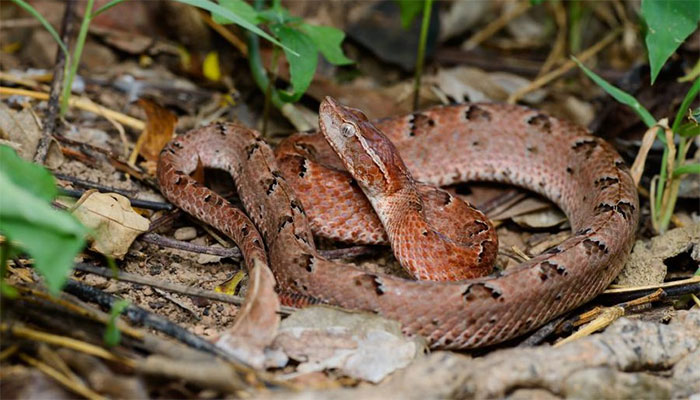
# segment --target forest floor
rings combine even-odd
[[[64,117],[57,118],[55,101],[47,101],[56,67],[57,44],[39,22],[8,2],[1,11],[0,142],[31,162],[44,145],[47,154],[43,162],[63,190],[53,206],[71,210],[97,231],[91,244],[75,258],[75,269],[60,295],[51,297],[28,256],[10,259],[5,279],[19,294],[2,299],[0,395],[4,398],[211,398],[227,397],[380,398],[470,397],[547,398],[682,398],[700,395],[700,283],[700,181],[697,175],[683,175],[669,229],[660,234],[651,219],[649,190],[659,172],[664,148],[658,141],[649,148],[640,182],[641,220],[636,245],[622,274],[605,293],[529,335],[491,348],[469,352],[427,351],[420,339],[403,337],[397,324],[374,315],[344,313],[328,308],[284,309],[280,334],[309,330],[313,339],[295,341],[286,350],[252,349],[261,359],[251,360],[216,343],[231,330],[250,281],[233,242],[172,206],[160,193],[154,171],[160,149],[173,136],[214,121],[233,121],[262,131],[273,146],[292,133],[316,128],[319,103],[327,94],[366,112],[371,119],[410,113],[413,109],[413,74],[421,18],[404,30],[396,2],[284,2],[290,13],[310,23],[336,27],[347,34],[342,50],[356,63],[337,67],[321,59],[309,87],[299,102],[266,112],[265,96],[250,73],[244,30],[223,28],[195,8],[167,1],[119,4],[92,21],[73,88],[73,102]],[[631,166],[639,154],[647,128],[632,110],[611,98],[568,59],[574,54],[602,77],[633,95],[654,117],[672,120],[692,82],[681,81],[698,59],[700,35],[697,31],[673,55],[651,87],[642,34],[635,22],[640,6],[635,2],[590,2],[577,11],[556,1],[534,6],[529,2],[437,2],[432,18],[418,103],[421,108],[457,102],[516,102],[577,123],[611,143]],[[447,188],[482,209],[495,224],[499,238],[497,269],[507,269],[560,243],[572,235],[565,215],[551,202],[524,190],[497,184],[471,183]],[[353,248],[352,262],[371,271],[403,274],[388,247]],[[259,50],[267,68],[283,88],[291,78],[288,65],[267,43]],[[117,324],[122,341],[114,347],[105,346],[105,325],[118,298],[130,303]],[[206,170],[207,185],[235,201],[235,187],[224,174]],[[63,23],[65,3],[31,2],[57,28]],[[602,332],[558,345],[593,320]],[[319,247],[348,255],[347,246],[319,239]],[[77,1],[70,27],[77,32],[84,5]],[[689,159],[699,162],[698,140],[689,142]],[[365,337],[375,329],[390,337],[374,343]],[[117,269],[111,268],[105,254],[114,256]],[[55,129],[45,132],[50,119]]]

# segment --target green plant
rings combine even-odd
[[[413,109],[416,110],[419,108],[419,100],[421,80],[425,58],[425,52],[432,8],[433,0],[395,0],[398,2],[400,9],[401,22],[404,29],[409,28],[412,22],[422,10],[423,15],[417,52],[416,65],[414,75],[414,86]]]
[[[249,65],[257,86],[265,93],[268,100],[278,108],[282,108],[284,104],[298,101],[308,88],[316,71],[319,51],[333,65],[347,65],[353,62],[344,55],[341,46],[345,33],[333,27],[313,25],[305,22],[302,18],[292,16],[281,4],[281,0],[273,0],[270,8],[263,8],[263,1],[255,1],[255,8],[242,0],[221,0],[221,5],[242,18],[252,25],[261,25],[266,27],[279,42],[272,42],[279,47],[275,47],[273,55],[273,76],[270,77],[262,62],[258,37],[251,30],[248,36]],[[280,46],[289,65],[291,87],[286,90],[279,90],[274,87],[275,72]],[[232,22],[229,18],[217,12],[213,12],[212,17],[218,23],[227,24]]]
[[[20,159],[10,147],[0,145],[0,186],[2,190],[0,197],[0,233],[6,238],[0,247],[0,279],[4,278],[7,259],[26,251],[33,259],[35,268],[44,278],[47,286],[51,293],[56,294],[60,290],[73,266],[73,258],[83,248],[87,231],[71,214],[52,208],[51,201],[58,195],[54,179],[48,171],[42,167]],[[14,294],[9,286],[2,282],[3,294]]]
[[[72,84],[76,76],[90,24],[95,17],[117,5],[127,0],[113,0],[93,12],[94,0],[87,0],[80,28],[71,57],[67,47],[53,27],[39,12],[24,0],[13,0],[18,6],[32,14],[52,36],[64,53],[66,60],[66,71],[61,98],[61,116],[64,116],[67,110],[70,97]],[[299,55],[258,27],[243,15],[238,14],[209,0],[172,0],[185,4],[191,5],[208,11],[242,27],[282,47],[293,54]],[[224,0],[222,4],[228,2]]]
[[[103,337],[103,341],[107,347],[113,347],[118,345],[121,340],[121,333],[117,325],[118,318],[126,309],[130,305],[129,301],[122,299],[114,302],[111,308],[108,323],[107,322]]]
[[[700,78],[696,78],[693,84],[685,96],[671,126],[666,131],[662,126],[657,129],[657,138],[664,146],[660,171],[651,184],[652,222],[657,231],[665,232],[668,228],[675,207],[681,176],[689,173],[700,174],[700,164],[686,163],[686,157],[689,146],[689,138],[700,135],[700,127],[697,120],[693,118],[694,112],[688,114],[690,106],[700,91]],[[647,27],[646,42],[651,70],[652,85],[663,65],[684,40],[692,33],[700,19],[700,1],[657,0],[642,0],[642,15]],[[656,119],[632,96],[609,83],[587,68],[574,58],[574,60],[586,74],[591,79],[619,102],[631,107],[649,128],[658,126]],[[689,121],[683,123],[687,114]]]

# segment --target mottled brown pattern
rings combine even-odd
[[[639,216],[637,191],[620,157],[611,146],[578,127],[520,106],[480,104],[439,107],[421,112],[421,119],[427,122],[416,129],[413,116],[388,119],[377,124],[397,148],[408,169],[416,180],[441,186],[467,180],[490,180],[525,187],[554,201],[569,217],[574,235],[559,246],[500,275],[455,282],[413,281],[382,274],[372,275],[351,265],[326,260],[315,251],[310,226],[323,228],[327,222],[339,228],[345,241],[357,236],[387,238],[377,233],[377,220],[360,213],[372,208],[357,187],[351,188],[348,173],[338,172],[343,166],[319,134],[295,136],[278,147],[278,162],[285,178],[276,177],[276,185],[268,185],[279,165],[271,149],[249,128],[228,124],[196,129],[174,140],[161,154],[158,173],[163,193],[179,207],[226,233],[241,246],[248,266],[255,259],[267,261],[260,237],[244,214],[189,178],[199,159],[206,166],[227,170],[233,176],[243,204],[264,238],[271,267],[284,298],[298,305],[318,302],[377,312],[402,322],[405,332],[423,334],[434,348],[472,348],[497,343],[527,332],[599,294],[620,271],[632,245]],[[302,207],[291,185],[298,183],[301,178],[312,192],[299,192]],[[369,226],[369,236],[354,224],[360,222]],[[299,178],[300,163],[307,164],[305,176]],[[336,198],[321,197],[332,192]],[[536,146],[540,151],[527,151]]]

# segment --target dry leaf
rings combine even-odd
[[[87,191],[78,201],[79,206],[72,212],[80,221],[84,225],[92,230],[90,249],[115,258],[120,259],[126,254],[131,244],[136,237],[148,230],[149,226],[149,221],[134,211],[126,197],[113,193],[102,193]]]
[[[551,207],[544,210],[537,211],[512,217],[513,221],[520,226],[528,228],[548,228],[558,226],[567,220],[566,216],[558,209],[553,207]]]
[[[264,367],[266,363],[266,357],[265,350],[272,342],[278,330],[280,318],[277,313],[280,306],[279,299],[274,289],[276,282],[273,275],[268,266],[256,259],[250,274],[250,281],[245,301],[238,314],[234,326],[222,334],[216,341],[216,345],[253,367],[258,369]]]
[[[403,336],[398,322],[386,319],[374,314],[347,311],[323,306],[315,306],[302,309],[292,314],[282,322],[279,334],[275,340],[274,345],[282,350],[291,358],[301,363],[298,367],[298,372],[310,372],[328,369],[336,369],[349,376],[377,383],[397,369],[407,366],[425,347],[425,342],[418,338],[410,339]]]
[[[138,140],[135,150],[148,161],[157,161],[161,150],[173,137],[177,118],[175,115],[168,110],[153,102],[145,99],[139,99],[137,102],[144,110],[147,116],[146,126]],[[132,154],[131,160],[136,157]]]

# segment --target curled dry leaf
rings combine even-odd
[[[272,342],[278,330],[280,318],[278,312],[280,305],[279,299],[274,289],[276,282],[274,277],[268,266],[256,259],[253,267],[250,271],[250,281],[245,301],[238,314],[233,327],[226,331],[217,339],[216,345],[253,367],[258,369],[264,367],[266,363],[266,349]]]
[[[282,322],[279,334],[275,340],[274,346],[280,348],[291,358],[301,363],[298,367],[298,372],[310,372],[328,369],[336,369],[349,376],[377,383],[397,369],[407,366],[425,347],[425,343],[419,338],[410,339],[403,336],[398,322],[385,319],[377,315],[357,312],[351,312],[324,306],[304,308],[294,313]]]
[[[134,211],[126,197],[113,193],[100,193],[88,190],[78,201],[79,206],[72,212],[83,225],[92,230],[90,249],[115,258],[120,259],[126,254],[131,244],[136,237],[148,230],[149,226],[149,221]]]

